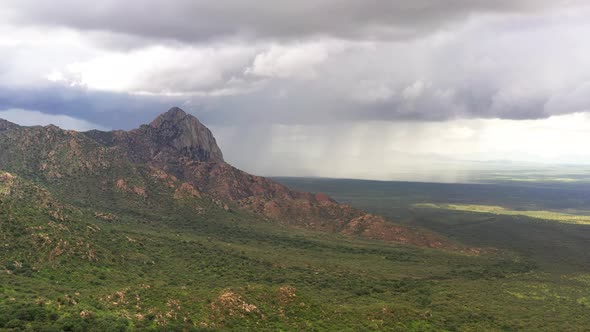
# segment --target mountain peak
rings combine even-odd
[[[159,116],[149,124],[149,133],[153,140],[160,146],[166,146],[179,152],[190,158],[202,161],[212,161],[223,162],[223,156],[211,131],[205,126],[194,116],[177,107],[173,107],[169,110]]]
[[[187,113],[185,111],[178,107],[174,106],[175,107],[171,107],[166,113],[163,114],[176,114],[187,115]]]
[[[195,117],[186,113],[185,111],[178,107],[172,107],[166,112],[161,114],[155,119],[149,125],[154,128],[158,128],[163,124],[167,122],[176,123],[180,122],[184,120],[190,120],[191,117],[198,121]]]

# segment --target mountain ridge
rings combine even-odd
[[[162,195],[161,190],[150,188],[150,180],[155,179],[165,186],[174,187],[176,196],[206,197],[224,209],[243,209],[266,219],[298,227],[432,248],[459,249],[454,245],[432,233],[392,223],[381,217],[366,213],[347,205],[340,204],[326,195],[298,192],[266,178],[248,174],[226,163],[213,135],[198,119],[177,107],[173,107],[148,124],[132,130],[104,132],[94,130],[86,132],[66,131],[53,126],[39,127],[20,127],[0,120],[0,129],[5,128],[0,136],[0,169],[34,178],[38,178],[56,188],[70,199],[88,202],[95,196],[107,192],[125,192],[140,200],[153,199],[156,205],[156,197]],[[77,197],[68,191],[78,192]]]
[[[18,125],[8,121],[0,118],[0,131],[9,129],[19,127]]]

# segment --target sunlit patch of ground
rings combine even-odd
[[[551,211],[529,211],[511,210],[500,206],[486,205],[456,204],[445,204],[423,203],[412,205],[416,208],[439,209],[458,211],[499,215],[524,216],[531,218],[556,221],[561,223],[578,224],[590,225],[590,216],[584,215],[577,215]]]

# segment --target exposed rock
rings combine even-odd
[[[169,147],[179,152],[183,155],[194,160],[223,162],[223,156],[210,130],[200,123],[197,118],[186,113],[179,108],[174,107],[167,112],[157,117],[149,126],[147,132],[151,139],[161,147]]]
[[[132,161],[140,163],[148,163],[156,161],[166,165],[174,172],[178,172],[177,163],[183,159],[205,162],[223,162],[223,155],[210,130],[202,124],[193,116],[186,113],[178,108],[174,107],[167,112],[159,116],[148,125],[143,125],[139,128],[127,132],[123,131],[103,132],[94,130],[83,134],[109,147],[117,147],[123,150]]]
[[[132,185],[128,185],[127,183],[128,182],[123,179],[118,179],[115,184],[115,187],[121,191],[134,194],[145,198],[147,195],[146,191],[144,187]]]
[[[9,173],[5,172],[0,172],[0,182],[7,182],[12,180],[16,177],[15,176]]]
[[[201,195],[193,186],[188,183],[182,183],[176,190],[174,194],[174,198],[177,199],[193,198],[197,198],[201,197]]]
[[[230,290],[225,290],[218,298],[211,302],[210,306],[215,315],[217,320],[222,320],[226,319],[226,315],[231,317],[232,316],[243,317],[247,314],[253,313],[257,313],[260,311],[256,305],[247,303],[241,296],[237,294]]]
[[[297,298],[296,291],[297,291],[295,287],[287,286],[283,286],[278,289],[277,293],[279,301],[279,302],[283,304],[288,303],[293,301]]]
[[[84,319],[86,319],[90,318],[94,316],[93,313],[87,310],[82,310],[80,313],[80,317]]]
[[[112,222],[112,221],[116,221],[119,219],[118,216],[115,215],[110,213],[99,212],[95,212],[94,214],[96,218],[107,221]]]
[[[151,175],[155,178],[162,182],[169,188],[175,188],[178,181],[178,179],[174,176],[167,173],[157,168],[152,167],[151,170]]]
[[[335,201],[326,194],[324,193],[316,193],[315,196],[315,198],[318,202],[323,203],[329,202],[331,203],[335,203]]]

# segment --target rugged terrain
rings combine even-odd
[[[161,204],[161,196],[167,193],[177,198],[211,199],[224,209],[242,209],[273,221],[311,229],[435,248],[458,249],[447,241],[431,233],[394,224],[382,218],[336,202],[324,194],[314,194],[295,191],[266,178],[251,175],[224,162],[222,153],[210,131],[194,117],[177,108],[172,108],[149,124],[130,131],[114,131],[110,132],[92,131],[83,133],[62,130],[54,126],[40,127],[20,127],[5,121],[0,122],[0,169],[18,174],[53,188],[69,201],[88,203],[105,193],[126,193],[139,200],[150,201],[153,205]]]
[[[143,330],[360,331],[588,331],[587,311],[590,301],[587,256],[579,254],[587,243],[584,225],[541,225],[522,216],[484,216],[438,210],[416,210],[416,203],[433,202],[456,195],[454,202],[477,204],[532,199],[551,209],[551,202],[581,208],[587,205],[584,193],[537,197],[511,187],[499,194],[481,187],[441,190],[437,185],[400,185],[399,191],[355,182],[350,186],[301,186],[303,180],[290,180],[289,185],[304,191],[294,191],[274,181],[248,174],[226,164],[211,132],[194,117],[173,108],[149,124],[130,131],[80,133],[53,127],[23,127],[0,120],[0,331],[112,331]],[[395,223],[337,202],[325,194],[303,192],[307,190],[331,193],[340,200],[389,216]],[[463,246],[415,225],[431,228],[472,246]],[[500,249],[477,251],[473,247],[495,247]]]

